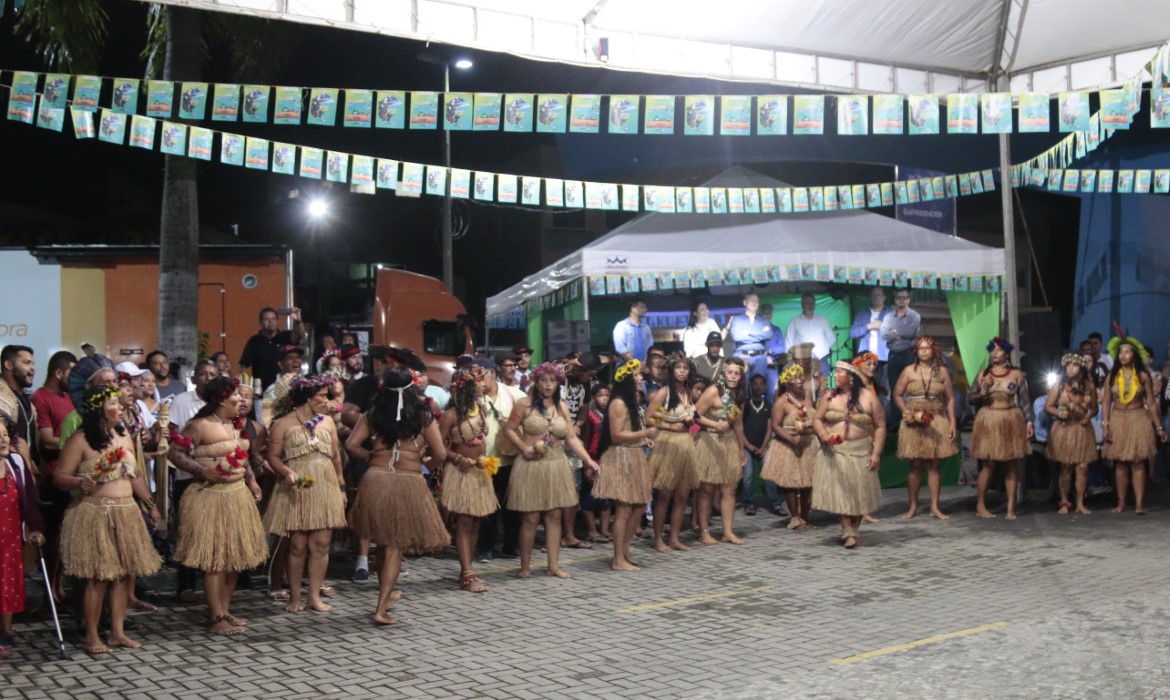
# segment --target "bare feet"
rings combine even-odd
[[[1082,504],[1078,504],[1076,508],[1076,513],[1084,515],[1090,515],[1092,511],[1088,509]]]
[[[1015,512],[1009,510],[1005,516],[1005,519],[1009,521],[1013,521],[1017,519],[1017,516]]]
[[[995,519],[997,516],[989,511],[984,507],[977,507],[976,511],[976,515],[981,518],[986,519]]]
[[[1125,510],[1125,506],[1123,502],[1122,504],[1118,504],[1118,505],[1110,511],[1113,513],[1121,513]]]
[[[718,541],[713,538],[708,531],[702,530],[700,533],[699,542],[705,545],[713,545],[718,544]]]
[[[107,645],[112,648],[115,647],[123,647],[131,649],[140,649],[142,644],[130,638],[124,634],[118,636],[110,635],[107,639]]]
[[[285,611],[291,613],[297,613],[305,610],[304,604],[290,602],[285,608]]]
[[[632,572],[640,571],[641,568],[628,561],[614,561],[611,565],[611,569],[615,571]]]
[[[547,575],[556,577],[562,579],[567,579],[572,578],[570,574],[559,568],[554,568],[556,569],[550,567],[547,571]]]
[[[688,546],[683,544],[677,540],[673,540],[668,544],[672,550],[677,551],[687,552],[693,550]]]
[[[743,544],[743,540],[734,535],[734,533],[727,533],[722,536],[721,541],[726,543],[730,543],[735,545],[739,545]]]
[[[485,582],[481,579],[473,572],[468,571],[460,574],[459,585],[460,589],[468,592],[479,593],[485,592],[489,590]]]
[[[532,574],[529,568],[521,568],[517,575],[520,579],[530,579]]]
[[[846,549],[852,549],[856,547],[859,543],[858,539],[853,536],[847,536],[844,540],[843,544]]]
[[[319,600],[310,600],[308,604],[308,608],[317,612],[328,612],[333,608],[331,606],[318,599]]]
[[[247,625],[248,621],[245,619],[236,617],[230,613],[226,615],[227,620],[234,626],[243,627]]]
[[[390,595],[390,603],[392,604],[398,601],[402,596],[402,592],[398,590],[393,590]]]
[[[862,521],[869,524],[873,524],[880,523],[880,519],[876,518],[869,514],[864,514],[862,517]]]
[[[797,516],[792,516],[786,529],[793,530],[800,530],[805,523],[802,519]]]
[[[930,514],[934,518],[940,520],[949,520],[951,517],[943,513],[937,509],[932,509]]]
[[[1135,510],[1135,514],[1140,515],[1146,515],[1148,511],[1143,507],[1136,507]]]
[[[91,655],[107,654],[112,653],[112,649],[104,644],[99,640],[87,640],[83,647],[82,647],[85,652]]]
[[[225,615],[214,619],[209,628],[209,632],[213,634],[227,636],[233,636],[239,634],[244,631],[243,628],[232,625]]]
[[[672,551],[670,546],[660,541],[653,546],[654,550],[659,553],[669,553]]]
[[[1064,515],[1069,513],[1071,505],[1072,504],[1068,502],[1063,501],[1059,504],[1058,513]]]
[[[384,613],[375,613],[372,618],[373,622],[377,625],[382,626],[394,625],[398,623],[397,619],[394,617]]]
[[[901,518],[905,520],[913,519],[917,514],[917,507],[911,507]]]

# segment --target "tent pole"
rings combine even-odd
[[[1018,366],[1019,360],[1019,308],[1014,223],[1014,210],[1013,193],[1011,185],[1011,156],[1009,134],[999,134],[999,146],[1001,181],[1001,195],[1004,235],[1005,277],[1001,291],[1006,309],[1008,340],[1017,348],[1013,353],[1012,362]]]
[[[590,320],[590,300],[588,278],[583,276],[580,281],[582,288],[583,310],[583,320],[587,322]]]

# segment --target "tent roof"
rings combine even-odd
[[[822,89],[909,93],[976,92],[987,89],[986,78],[1000,68],[1011,74],[1011,90],[1055,91],[1115,84],[1140,71],[1157,46],[1170,37],[1170,4],[1139,0],[1076,3],[1069,0],[900,0],[891,3],[868,0],[745,0],[732,7],[720,7],[705,0],[675,0],[669,3],[640,0],[257,0],[161,0],[165,3],[331,26],[510,53],[539,59],[656,73],[670,73],[808,86]],[[607,60],[600,59],[600,39],[607,39]]]
[[[909,224],[867,211],[853,210],[778,217],[753,214],[643,214],[508,289],[487,299],[487,315],[501,315],[530,299],[537,298],[583,276],[676,272],[694,269],[719,269],[800,264],[819,264],[926,271],[942,275],[1003,275],[1004,267],[1003,251]],[[782,187],[786,184],[738,165],[720,174],[704,185],[723,187]]]

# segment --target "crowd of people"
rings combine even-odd
[[[756,515],[756,478],[763,478],[767,501],[795,533],[813,530],[812,509],[837,515],[844,549],[862,544],[861,527],[882,502],[878,474],[889,433],[896,433],[896,456],[909,463],[907,519],[915,517],[925,471],[932,517],[947,520],[940,504],[940,462],[957,453],[959,424],[953,371],[937,342],[922,333],[907,290],[896,290],[892,309],[877,288],[852,325],[854,357],[829,363],[836,337],[808,294],[785,333],[772,324],[772,308],[748,293],[743,312],[720,329],[704,303],[695,303],[680,352],[669,355],[653,342],[640,298],[615,329],[613,355],[579,354],[533,365],[534,350],[520,346],[504,357],[460,355],[448,387],[433,385],[423,360],[409,350],[359,345],[355,335],[328,338],[308,373],[299,311],[291,309],[292,329],[279,331],[277,310],[265,308],[238,364],[221,352],[195,364],[189,389],[161,352],[115,366],[90,347],[80,359],[65,350],[50,357],[43,386],[31,394],[36,362],[30,347],[11,345],[2,350],[0,457],[6,464],[0,491],[0,645],[27,643],[12,625],[26,598],[22,553],[24,542],[42,548],[51,565],[49,586],[56,600],[70,595],[84,630],[83,650],[95,655],[141,644],[127,634],[126,610],[154,610],[137,592],[136,580],[174,563],[178,600],[193,604],[200,573],[211,634],[238,635],[249,627],[231,608],[239,582],[268,563],[270,595],[290,613],[330,611],[335,590],[324,583],[335,532],[351,530],[357,552],[352,580],[360,585],[377,571],[379,590],[371,620],[390,626],[404,556],[456,546],[459,588],[476,594],[489,591],[474,564],[518,556],[520,578],[531,578],[538,530],[543,525],[547,574],[567,579],[560,550],[612,543],[612,570],[636,573],[641,556],[631,547],[646,528],[655,553],[688,552],[693,545],[742,544],[734,518]],[[1102,355],[1091,340],[1063,358],[1063,372],[1040,403],[1044,421],[1036,419],[1023,372],[1011,363],[1012,343],[996,337],[987,344],[988,359],[966,395],[975,413],[970,455],[981,462],[975,513],[992,518],[985,498],[997,471],[1005,481],[1008,519],[1016,519],[1016,463],[1033,453],[1034,425],[1047,431],[1047,457],[1060,466],[1060,513],[1083,512],[1089,464],[1101,458],[1114,462],[1119,513],[1132,483],[1137,513],[1143,513],[1148,467],[1165,435],[1159,404],[1166,385],[1137,339],[1118,336]]]

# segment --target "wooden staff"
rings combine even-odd
[[[169,419],[170,403],[163,402],[159,407],[158,423],[160,427],[157,455],[155,462],[155,482],[156,486],[155,501],[160,514],[159,524],[155,529],[162,534],[167,534],[169,525],[170,497],[170,465],[167,456],[169,445],[170,424]]]

